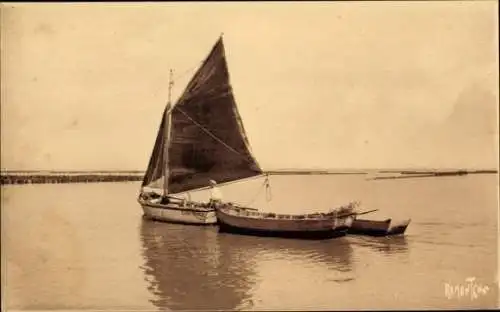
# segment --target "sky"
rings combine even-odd
[[[225,3],[130,3],[2,4],[1,105],[1,169],[13,170],[145,170],[168,94],[169,68],[176,74],[173,95],[177,97],[219,36],[223,32],[231,81],[238,106],[254,155],[264,169],[297,168],[334,169],[379,168],[496,168],[498,159],[498,1],[370,2],[260,3],[241,2]]]

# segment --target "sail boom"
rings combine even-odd
[[[229,185],[235,183],[239,183],[244,182],[250,180],[256,179],[264,176],[268,174],[265,173],[262,173],[257,175],[244,178],[236,180],[233,180],[217,184],[218,186],[222,186]],[[187,192],[194,192],[206,190],[210,188],[211,186],[209,185],[207,186],[205,186],[194,189],[186,190],[182,192],[175,193],[171,193],[171,195],[176,195],[181,194]]]

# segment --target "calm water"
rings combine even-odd
[[[363,175],[320,175],[316,176],[271,176],[271,194],[261,188],[262,178],[222,187],[226,199],[272,211],[293,213],[327,209],[352,200],[361,200],[364,209],[381,209],[372,218],[413,218],[405,237],[391,238],[347,237],[325,241],[307,241],[218,234],[215,227],[182,226],[143,220],[140,206],[135,202],[139,183],[68,184],[7,186],[2,188],[2,215],[4,270],[2,275],[7,284],[3,298],[7,309],[123,309],[146,310],[224,309],[229,310],[290,309],[367,309],[493,307],[497,305],[497,212],[497,175],[367,181]],[[467,286],[467,277],[476,277],[475,284],[489,287],[489,291],[473,300],[469,296],[448,299],[445,295],[445,284]],[[206,193],[193,194],[193,199],[206,199]]]

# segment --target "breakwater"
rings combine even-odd
[[[74,183],[112,182],[137,181],[142,181],[143,175],[142,173],[93,173],[48,173],[47,174],[41,173],[2,173],[0,179],[0,185],[17,184],[41,184]]]
[[[496,174],[499,172],[496,170],[460,170],[456,171],[402,171],[398,172],[392,171],[380,171],[380,174],[391,174],[388,176],[378,176],[368,179],[371,180],[376,180],[399,179],[407,179],[420,178],[435,177],[458,176],[462,176],[474,174]]]
[[[72,183],[118,182],[133,181],[142,181],[144,172],[140,171],[112,171],[98,172],[94,171],[72,172],[59,172],[51,171],[47,172],[37,171],[6,171],[1,173],[0,180],[0,185],[15,184]],[[498,170],[448,170],[444,171],[432,170],[381,170],[377,171],[371,170],[294,170],[287,169],[281,170],[265,171],[270,175],[311,175],[332,174],[336,175],[349,174],[375,175],[368,180],[397,179],[402,179],[426,177],[455,176],[459,176],[471,174],[497,174]]]

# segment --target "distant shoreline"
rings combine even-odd
[[[0,185],[15,184],[31,184],[76,183],[113,182],[138,181],[142,181],[144,173],[143,171],[49,171],[46,170],[42,171],[5,171],[1,173]],[[498,170],[491,169],[469,170],[387,170],[300,170],[285,169],[281,170],[271,170],[264,172],[271,175],[375,175],[371,180],[394,179],[425,177],[458,176],[473,174],[497,174]]]

